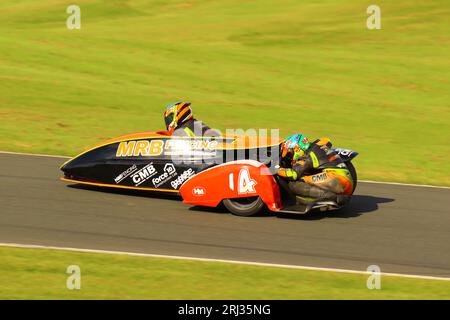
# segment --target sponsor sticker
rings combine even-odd
[[[134,165],[129,168],[116,177],[114,180],[116,183],[117,184],[119,183],[125,179],[137,170],[137,167],[138,166]]]
[[[350,157],[354,151],[349,149],[348,149],[337,148],[333,150],[340,155],[345,156],[346,156]]]
[[[163,151],[164,141],[162,140],[140,140],[138,141],[126,141],[120,142],[116,152],[116,157],[147,156],[157,156],[161,155]]]
[[[177,175],[176,169],[172,163],[169,163],[165,165],[163,171],[165,172],[159,176],[152,179],[152,182],[155,188],[159,187],[160,186],[169,180]]]
[[[204,188],[200,186],[201,187],[197,187],[193,188],[192,193],[195,196],[202,196],[206,195],[206,191],[205,188]]]
[[[140,185],[151,178],[152,177],[158,173],[152,163],[150,163],[132,175],[131,176],[132,181],[134,182],[135,186],[139,186]]]
[[[175,189],[178,189],[179,185],[180,186],[187,180],[192,176],[195,174],[194,170],[190,168],[186,170],[181,174],[174,180],[171,182],[171,186]]]
[[[166,154],[177,152],[183,153],[197,150],[207,150],[211,151],[217,149],[218,142],[214,140],[206,140],[198,139],[180,140],[175,139],[165,140],[156,139],[154,140],[123,141],[119,143],[116,152],[116,157],[126,157],[155,156],[161,155],[164,150]]]
[[[324,173],[326,172],[322,173],[312,176],[312,181],[315,183],[325,181],[328,177],[326,173]]]
[[[240,170],[238,177],[238,185],[237,183],[238,194],[245,194],[256,193],[255,187],[258,183],[253,179],[251,177],[248,169],[245,168]],[[230,173],[229,176],[229,186],[230,190],[234,191],[235,189],[234,177],[235,177],[234,173]]]
[[[192,139],[187,140],[185,139],[170,139],[172,140],[167,140],[165,144],[165,150],[188,150],[186,149],[200,150],[204,149],[209,150],[213,150],[217,148],[218,142],[214,140]]]

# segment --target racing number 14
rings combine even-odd
[[[255,180],[251,179],[248,169],[245,168],[240,170],[238,177],[238,194],[243,194],[256,193],[255,186],[257,183]],[[230,173],[229,176],[229,186],[232,191],[236,190],[235,189],[234,178],[234,173]]]

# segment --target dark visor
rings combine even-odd
[[[172,122],[174,118],[174,113],[170,113],[169,115],[165,117],[165,122],[167,130],[169,126]]]

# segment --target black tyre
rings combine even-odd
[[[353,181],[353,189],[352,194],[355,190],[357,185],[357,175],[356,170],[353,164],[349,161],[350,162],[346,162],[347,169],[348,169],[352,177]]]
[[[255,215],[261,211],[264,206],[264,203],[260,197],[257,196],[253,197],[241,198],[227,199],[223,200],[224,206],[232,213],[239,216],[246,216],[246,217]]]

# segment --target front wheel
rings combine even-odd
[[[264,202],[262,200],[258,195],[254,197],[241,198],[227,199],[223,200],[224,206],[232,213],[239,216],[246,216],[246,217],[255,215],[261,211],[264,206]]]

